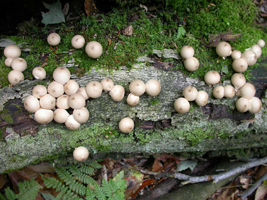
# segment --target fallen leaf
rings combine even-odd
[[[265,195],[266,197],[267,191],[267,185],[263,183],[258,187],[257,191],[256,189],[255,200],[264,200]]]
[[[93,0],[85,0],[84,6],[86,14],[89,15],[96,12],[97,10],[96,6]]]
[[[244,189],[248,189],[250,180],[250,177],[246,177],[245,175],[241,175],[240,177],[239,175],[240,184],[241,182],[242,186]]]
[[[0,177],[0,189],[2,189],[5,184],[6,180],[6,175],[5,174],[1,174]]]
[[[55,24],[65,22],[65,18],[63,13],[60,1],[58,1],[52,4],[48,4],[44,2],[43,3],[44,5],[49,11],[45,13],[43,12],[41,12],[43,18],[41,22],[46,25],[51,24]]]

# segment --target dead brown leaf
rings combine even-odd
[[[97,10],[96,6],[93,0],[85,0],[84,7],[86,14],[89,15],[96,12]]]
[[[255,198],[255,200],[264,200],[267,193],[267,185],[263,183],[263,184],[260,185],[256,191]]]

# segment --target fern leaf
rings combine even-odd
[[[109,183],[104,179],[102,181],[102,188],[105,193],[106,196],[110,197],[112,194],[112,188],[111,188]]]
[[[61,193],[58,193],[57,197],[56,195],[56,200],[57,200],[61,199],[64,195],[69,189],[66,185],[60,192]]]
[[[96,185],[95,186],[94,190],[95,196],[96,196],[98,200],[106,200],[106,198],[103,190],[98,184]]]
[[[55,170],[58,175],[62,181],[63,179],[65,183],[66,182],[70,180],[71,178],[72,180],[72,176],[71,173],[64,168],[63,167],[57,168],[59,167],[55,167]]]
[[[98,163],[93,161],[91,162],[90,162],[87,164],[96,169],[101,169],[102,167],[103,166]]]
[[[94,168],[87,166],[81,166],[79,170],[79,171],[88,175],[94,175]]]
[[[178,40],[179,39],[183,36],[185,35],[186,31],[182,25],[179,25],[178,32],[177,30],[177,35],[176,39]]]
[[[7,199],[8,200],[15,200],[16,199],[16,195],[9,187],[5,189],[5,195]]]
[[[7,200],[7,198],[0,193],[0,200]]]
[[[94,196],[95,197],[96,196],[92,193],[94,192],[88,187],[87,186],[86,195],[86,200],[95,200]]]
[[[40,188],[41,190],[42,186],[37,183],[34,179],[29,180],[31,181],[25,181],[21,183],[18,184],[19,188],[19,194],[17,196],[18,199],[21,200],[35,200],[38,194]]]

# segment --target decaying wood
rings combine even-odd
[[[255,115],[237,113],[234,107],[237,97],[221,100],[210,98],[208,105],[202,108],[191,102],[192,108],[189,113],[179,114],[173,109],[174,100],[182,96],[183,88],[189,85],[195,86],[199,90],[205,90],[211,95],[212,89],[202,81],[187,77],[180,72],[167,67],[163,69],[157,66],[148,66],[136,63],[130,71],[123,67],[115,71],[97,70],[92,70],[87,74],[81,77],[72,76],[81,86],[85,86],[88,82],[93,80],[100,81],[104,78],[109,77],[117,84],[122,85],[126,90],[126,96],[129,92],[128,88],[130,82],[135,79],[139,79],[145,82],[151,79],[157,79],[161,82],[162,92],[156,97],[151,97],[145,94],[141,96],[139,105],[132,107],[126,104],[126,97],[120,102],[114,102],[106,92],[98,99],[91,99],[86,103],[90,113],[90,118],[87,123],[82,125],[78,131],[70,131],[64,125],[53,123],[46,125],[39,125],[33,120],[32,115],[25,111],[22,102],[25,97],[30,94],[33,87],[37,84],[47,84],[49,80],[41,81],[32,81],[26,80],[13,87],[6,87],[0,90],[0,128],[3,132],[3,139],[0,143],[0,173],[20,168],[43,161],[58,163],[61,159],[65,162],[73,162],[72,152],[76,146],[86,146],[89,150],[91,159],[114,153],[140,154],[196,152],[201,155],[207,152],[228,152],[238,150],[266,147],[267,139],[267,115],[264,111],[266,104],[266,94],[262,93],[263,109]],[[121,133],[118,129],[118,122],[124,117],[129,117],[135,120],[135,130],[128,134]]]

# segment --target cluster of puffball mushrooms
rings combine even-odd
[[[244,112],[257,113],[261,110],[262,104],[259,98],[255,96],[256,90],[253,84],[247,82],[243,74],[248,68],[248,66],[251,66],[255,64],[262,53],[262,49],[265,45],[265,41],[261,39],[251,47],[247,49],[242,53],[238,50],[233,51],[229,43],[225,42],[221,42],[217,45],[216,50],[217,54],[224,59],[229,56],[231,56],[233,60],[232,67],[235,72],[231,77],[231,81],[232,85],[228,85],[224,86],[218,84],[220,81],[220,74],[216,71],[210,71],[206,73],[204,77],[204,81],[209,85],[215,85],[212,92],[213,96],[218,99],[227,98],[232,98],[236,95],[240,97],[236,102],[236,109],[240,112]],[[187,86],[183,91],[184,98],[182,97],[178,98],[174,103],[174,107],[177,112],[181,113],[185,113],[189,111],[190,107],[189,101],[194,101],[200,106],[205,106],[207,103],[209,98],[207,92],[203,91],[198,92],[196,88],[192,86]],[[184,64],[185,68],[189,71],[195,71],[199,67],[199,63],[197,59],[193,57],[194,53],[194,49],[190,46],[185,46],[181,49],[180,54],[184,60]],[[190,57],[190,61],[187,61]]]
[[[34,114],[34,118],[38,123],[45,124],[49,123],[53,120],[58,123],[65,123],[66,127],[71,130],[76,130],[89,119],[89,112],[86,106],[86,100],[90,98],[97,98],[101,96],[103,90],[108,93],[114,101],[118,102],[122,100],[125,94],[124,88],[120,85],[115,85],[111,79],[105,77],[101,82],[95,81],[91,81],[84,87],[80,87],[76,81],[70,79],[70,71],[64,67],[59,67],[53,71],[53,81],[46,87],[42,85],[36,85],[32,91],[32,95],[27,96],[24,101],[24,106],[26,110]],[[232,85],[217,85],[220,81],[220,74],[216,71],[211,71],[207,72],[204,78],[205,82],[209,85],[215,85],[212,94],[217,99],[234,97],[235,95],[240,96],[236,103],[236,107],[239,112],[247,112],[256,113],[260,111],[262,104],[259,98],[255,97],[256,89],[251,83],[247,83],[245,78],[242,73],[246,71],[248,67],[254,65],[262,53],[262,49],[265,45],[264,40],[259,40],[258,43],[247,49],[242,53],[237,50],[232,51],[230,44],[226,42],[221,42],[217,45],[216,50],[217,54],[224,59],[230,55],[233,60],[232,68],[236,73],[232,75],[231,80]],[[9,45],[3,50],[6,57],[5,64],[13,69],[8,75],[9,82],[14,85],[25,79],[24,78],[23,72],[27,67],[27,62],[22,58],[20,58],[21,52],[20,48],[16,45]],[[152,79],[145,83],[141,80],[135,80],[130,83],[129,88],[130,93],[127,98],[127,104],[134,106],[138,104],[141,96],[146,92],[149,96],[157,96],[161,90],[161,86],[158,80]],[[206,91],[198,91],[194,86],[187,86],[183,91],[183,97],[178,98],[174,103],[175,110],[180,113],[185,113],[189,111],[190,107],[189,101],[195,101],[198,106],[205,106],[208,102],[209,97]],[[192,72],[198,69],[199,65],[198,59],[194,57],[194,49],[190,46],[184,46],[180,52],[183,59],[184,66],[187,70]],[[102,55],[103,51],[102,45],[94,40],[86,44],[85,51],[90,58],[96,59]],[[134,129],[134,121],[126,116],[119,123],[119,128],[121,132],[128,133]],[[74,159],[78,161],[83,161],[88,158],[89,152],[87,148],[82,146],[75,149],[73,153]],[[75,35],[70,42],[75,49],[81,49],[85,43],[84,37],[80,35]],[[51,46],[55,46],[59,44],[61,39],[58,33],[52,33],[47,36],[47,41]],[[46,76],[46,71],[41,67],[35,67],[32,72],[33,76],[37,79],[44,79]],[[67,111],[71,109],[71,114]]]

